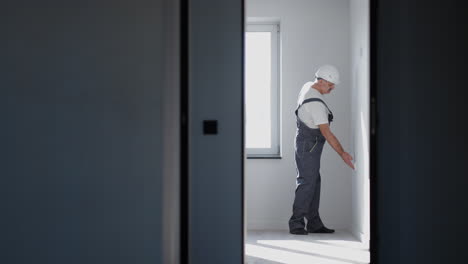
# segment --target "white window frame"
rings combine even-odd
[[[280,48],[280,26],[279,22],[248,22],[246,26],[246,32],[271,32],[271,65],[272,63],[271,72],[271,124],[271,148],[246,148],[246,154],[247,158],[281,158],[281,119],[280,115],[281,111],[280,88],[280,71],[281,67]]]

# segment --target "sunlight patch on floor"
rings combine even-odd
[[[363,243],[358,241],[348,233],[344,232],[338,232],[335,234],[320,235],[294,236],[282,231],[257,231],[248,233],[245,246],[246,259],[245,263],[252,264],[291,263],[309,263],[326,264],[330,263],[341,264],[345,263],[352,264],[364,264],[370,262],[370,255],[368,250]]]

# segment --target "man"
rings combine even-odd
[[[319,172],[321,155],[324,144],[326,140],[339,155],[348,166],[354,169],[351,155],[344,151],[339,141],[330,130],[330,124],[334,116],[324,101],[323,95],[331,92],[339,82],[339,74],[337,69],[330,65],[324,65],[317,70],[314,82],[307,82],[302,88],[299,94],[297,110],[295,111],[296,117],[297,128],[295,140],[295,158],[297,175],[295,197],[293,207],[293,213],[289,221],[289,229],[291,234],[305,235],[309,233],[334,233],[333,229],[326,228],[320,219],[319,210],[321,177]],[[304,217],[307,219],[307,226],[305,226]]]

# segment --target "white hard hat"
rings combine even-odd
[[[339,73],[336,67],[335,67],[331,65],[324,65],[320,67],[315,74],[316,77],[324,79],[334,84],[339,84]]]

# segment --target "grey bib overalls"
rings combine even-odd
[[[328,118],[331,123],[333,116],[327,105],[321,100],[317,98],[310,98],[302,102],[295,110],[297,127],[295,141],[295,158],[297,175],[296,182],[295,198],[293,205],[293,213],[289,221],[289,230],[304,229],[305,225],[304,216],[307,220],[307,230],[314,231],[324,226],[319,215],[320,187],[321,185],[320,166],[321,155],[325,141],[320,129],[314,129],[310,128],[301,121],[298,116],[298,110],[303,104],[316,101],[321,102],[326,106],[330,113]]]

